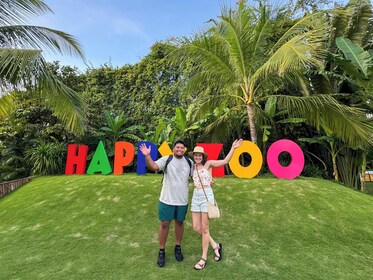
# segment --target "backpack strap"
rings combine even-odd
[[[166,173],[166,170],[168,165],[172,159],[173,157],[173,155],[169,155],[169,156],[166,161],[165,168],[164,166],[164,171],[162,172]]]
[[[192,178],[192,174],[191,176],[192,170],[192,163],[190,159],[189,160],[188,156],[184,155],[184,157],[186,160],[190,168],[189,177]]]
[[[161,183],[163,184],[164,176],[164,175],[166,172],[167,167],[171,160],[172,160],[173,156],[174,155],[169,155],[169,157],[167,158],[165,166],[163,171],[163,175]]]

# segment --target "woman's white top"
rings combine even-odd
[[[201,180],[202,182],[204,187],[211,187],[212,177],[210,173],[207,169],[203,168],[202,168],[197,171],[197,170],[195,167],[193,174],[193,178],[194,186],[197,187],[201,188]],[[197,175],[199,174],[199,176]],[[200,176],[200,180],[199,178]],[[198,171],[198,174],[197,173]]]

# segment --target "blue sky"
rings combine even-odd
[[[82,46],[88,62],[95,67],[111,62],[114,67],[138,62],[149,53],[150,47],[157,41],[165,40],[171,37],[188,36],[206,27],[206,23],[209,19],[218,17],[222,5],[235,5],[236,0],[157,0],[49,0],[45,0],[55,14],[46,14],[38,17],[31,23],[67,32],[74,36]],[[50,53],[43,54],[48,61],[59,60],[62,65],[78,66],[82,71],[86,69],[85,64],[78,58],[60,55],[56,56]]]

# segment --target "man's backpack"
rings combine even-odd
[[[168,165],[173,158],[173,155],[169,155],[169,157],[167,158],[163,173],[166,174],[167,168]],[[186,155],[182,156],[184,157],[188,164],[190,168],[190,172],[189,174],[191,173],[192,165],[191,161]],[[163,179],[164,177],[163,175],[162,182],[163,184]],[[192,177],[191,175],[190,177]]]

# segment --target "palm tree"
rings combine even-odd
[[[77,41],[70,35],[60,31],[44,27],[28,25],[27,22],[33,17],[46,12],[51,12],[51,10],[43,0],[9,0],[5,1],[0,1],[0,117],[4,117],[8,113],[12,103],[12,95],[17,94],[22,91],[27,90],[33,91],[45,100],[47,104],[53,111],[72,131],[81,132],[83,128],[84,117],[83,114],[85,103],[79,95],[60,81],[48,69],[47,64],[42,54],[42,50],[48,50],[62,54],[76,55],[84,59],[82,51]]]
[[[107,126],[101,127],[100,130],[104,131],[104,136],[106,140],[106,146],[109,149],[108,156],[114,156],[114,147],[115,143],[120,139],[127,140],[141,141],[142,139],[133,133],[136,131],[142,131],[143,127],[138,125],[134,125],[126,127],[128,121],[125,117],[123,112],[116,116],[105,109],[104,114]]]
[[[334,119],[344,121],[335,122],[336,125],[325,125],[326,117],[319,117],[315,126],[319,128],[321,135],[326,135],[325,139],[329,139],[330,149],[332,153],[333,171],[336,181],[340,178],[348,185],[356,187],[357,181],[353,179],[357,173],[352,171],[360,170],[364,174],[366,166],[366,153],[372,146],[372,137],[373,131],[371,121],[366,115],[373,110],[372,100],[373,80],[373,60],[372,43],[373,35],[372,6],[369,0],[350,0],[346,6],[337,6],[330,12],[329,25],[329,39],[326,46],[328,57],[322,70],[310,76],[312,88],[308,89],[315,94],[320,94],[324,97],[339,100],[348,106],[350,113],[345,110],[345,116],[334,117]],[[341,151],[345,152],[344,156],[337,156]],[[361,184],[361,190],[364,191],[364,180]],[[347,122],[348,126],[344,126],[343,122]],[[344,168],[347,164],[352,168]],[[355,119],[352,123],[351,115]],[[356,160],[356,153],[360,153]]]
[[[275,35],[276,27],[281,26],[284,30],[289,18],[282,13],[271,9],[260,1],[257,9],[247,6],[246,1],[238,1],[236,11],[223,6],[219,21],[211,20],[213,25],[208,31],[201,34],[197,34],[192,38],[181,38],[177,40],[178,49],[173,53],[173,57],[177,63],[190,64],[192,58],[194,65],[194,73],[188,83],[187,91],[195,94],[204,89],[213,93],[206,97],[205,103],[216,107],[229,99],[231,104],[238,104],[246,109],[249,125],[251,140],[257,144],[257,135],[255,117],[256,98],[289,81],[298,83],[301,75],[306,69],[321,65],[323,56],[321,50],[326,38],[326,25],[321,13],[308,15],[296,22],[277,40]]]

